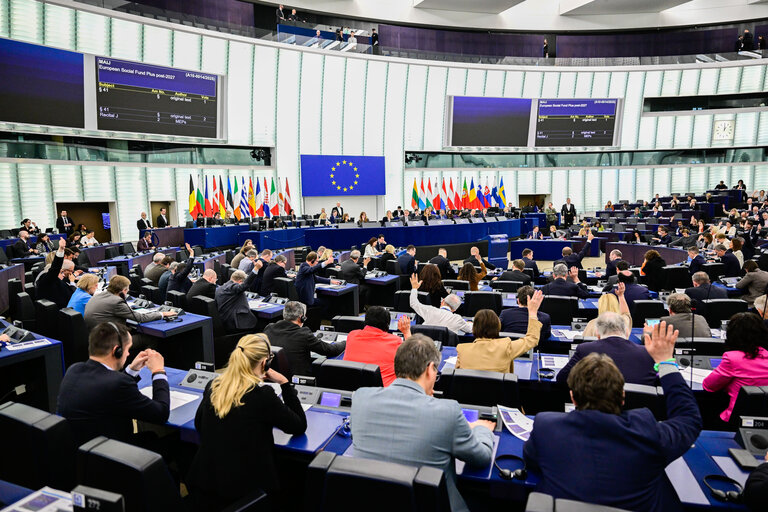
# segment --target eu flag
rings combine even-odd
[[[386,191],[385,174],[385,157],[330,155],[301,155],[301,173],[302,195],[307,196],[342,196],[385,195]]]

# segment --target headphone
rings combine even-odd
[[[527,469],[526,464],[523,458],[512,454],[502,454],[495,458],[493,463],[498,471],[498,476],[504,480],[511,480],[516,479],[521,480],[525,480],[527,476]],[[522,462],[522,467],[515,470],[506,469],[501,467],[498,462],[504,460],[512,460]]]
[[[743,486],[735,480],[729,477],[722,475],[711,474],[704,477],[703,482],[709,490],[712,497],[718,501],[725,502],[740,503],[742,500]],[[708,481],[714,481],[727,483],[732,485],[738,489],[736,490],[724,491],[713,487]]]
[[[117,337],[118,344],[113,352],[115,359],[121,359],[124,351],[119,329],[113,322],[106,322],[112,326],[116,333]]]
[[[556,372],[554,369],[542,367],[537,370],[538,374],[539,377],[545,379],[554,379],[556,376]]]

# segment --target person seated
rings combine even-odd
[[[377,238],[371,237],[366,244],[364,249],[364,253],[363,257],[366,259],[378,256],[381,254],[376,248]]]
[[[402,341],[400,337],[389,333],[390,318],[389,311],[380,306],[370,306],[365,314],[365,328],[354,330],[348,334],[343,360],[379,365],[383,386],[389,386],[395,380],[394,361],[395,354]],[[404,314],[398,321],[398,328],[406,338],[410,336],[410,319]]]
[[[760,512],[764,507],[764,505],[768,499],[768,452],[763,460],[765,461],[752,471],[746,481],[742,497],[743,502],[751,512]]]
[[[195,224],[196,227],[205,227],[206,223],[206,219],[202,213],[198,213],[196,217]]]
[[[346,341],[327,343],[316,337],[314,333],[304,324],[306,320],[307,308],[305,304],[295,301],[290,301],[285,304],[283,311],[283,319],[269,324],[264,328],[264,334],[268,336],[273,345],[281,347],[286,355],[290,365],[291,375],[286,375],[290,378],[294,375],[310,376],[313,374],[312,367],[312,352],[328,358],[334,358],[344,352],[346,347]]]
[[[257,272],[261,267],[258,261],[249,275],[239,270],[233,273],[228,282],[216,289],[215,294],[216,305],[223,325],[228,332],[236,332],[249,331],[255,329],[258,323],[257,317],[252,313],[244,292],[250,290],[251,284],[257,277]]]
[[[483,279],[487,274],[487,270],[483,261],[477,256],[482,270],[478,273],[472,263],[468,262],[464,263],[459,272],[457,278],[459,280],[468,282],[470,291],[478,291],[479,285],[479,281]]]
[[[259,252],[252,248],[247,251],[244,258],[241,258],[239,262],[237,267],[231,267],[242,271],[248,274],[253,268],[255,263],[259,256]]]
[[[380,254],[382,253],[387,245],[387,243],[383,234],[379,234],[375,246],[376,251]]]
[[[546,295],[550,295],[585,298],[589,298],[589,291],[587,287],[579,281],[577,267],[572,267],[570,273],[564,264],[560,263],[554,266],[552,273],[553,281],[543,286],[541,291]],[[570,276],[570,281],[565,278]]]
[[[152,241],[152,231],[146,231],[142,239],[138,241],[137,246],[137,251],[146,251],[151,250],[156,248]]]
[[[153,267],[149,269],[144,271],[144,277],[148,279],[152,282],[154,286],[158,286],[160,279],[165,272],[169,270],[170,265],[176,260],[172,257],[163,255],[163,258]]]
[[[285,376],[268,366],[272,357],[270,341],[264,334],[251,334],[241,338],[229,356],[228,363],[223,373],[207,384],[195,417],[195,427],[199,437],[199,446],[185,481],[189,488],[193,511],[222,510],[257,489],[263,490],[274,504],[279,503],[287,497],[280,495],[280,484],[274,456],[273,429],[277,428],[290,435],[301,436],[307,429],[307,420],[296,391]],[[269,381],[280,385],[280,397],[271,386],[263,384]]]
[[[193,283],[186,295],[187,304],[189,304],[194,296],[202,296],[215,299],[215,292],[217,287],[216,285],[218,277],[214,269],[208,269],[203,272],[202,277]]]
[[[645,252],[643,264],[642,263],[640,270],[640,275],[645,277],[644,282],[650,290],[658,292],[667,284],[662,270],[666,265],[665,261],[661,256],[659,252],[655,250],[649,250]]]
[[[613,360],[621,372],[626,382],[653,386],[657,385],[657,377],[653,359],[642,345],[637,344],[628,339],[630,332],[625,320],[619,313],[605,312],[597,317],[596,328],[597,341],[582,343],[577,345],[575,353],[557,375],[557,382],[565,383],[572,368],[589,354],[594,353],[606,354]]]
[[[359,250],[354,250],[350,252],[350,258],[343,262],[340,267],[339,278],[344,280],[348,283],[358,285],[359,303],[363,305],[367,304],[367,300],[369,293],[369,286],[364,283],[366,274],[366,269],[371,259],[364,258],[362,268],[358,263],[361,257]]]
[[[49,253],[53,251],[55,247],[54,243],[50,239],[49,233],[43,233],[38,235],[36,244],[35,248],[38,254]]]
[[[625,287],[625,291],[624,293],[625,299],[630,309],[634,306],[634,302],[638,300],[651,300],[651,295],[648,287],[637,283],[634,274],[628,270],[619,270],[617,277],[617,283],[624,283]]]
[[[148,436],[134,433],[133,419],[163,425],[167,422],[170,412],[170,393],[162,354],[151,349],[143,350],[136,355],[130,365],[126,365],[133,343],[132,336],[123,324],[112,322],[100,322],[91,329],[88,341],[89,360],[78,362],[69,367],[61,382],[57,404],[57,414],[65,418],[71,427],[76,447],[98,436],[103,436],[123,442],[142,445]],[[152,374],[152,398],[149,398],[138,390],[139,373],[146,366]]]
[[[606,269],[605,276],[608,277],[615,276],[617,273],[616,265],[620,262],[623,261],[622,258],[623,255],[621,251],[617,249],[613,249],[609,254],[609,260],[606,265]]]
[[[720,260],[725,266],[724,272],[725,277],[737,277],[741,275],[741,266],[739,263],[738,259],[733,253],[732,249],[727,249],[725,245],[721,244],[717,244],[714,249],[716,254],[720,259]]]
[[[394,222],[395,218],[391,210],[387,210],[385,215],[382,219],[382,225],[385,225],[385,223],[390,222]]]
[[[442,301],[448,294],[448,292],[442,284],[440,272],[436,265],[426,264],[419,275],[420,284],[420,291],[429,293],[430,304],[434,306],[440,305]]]
[[[163,273],[160,277],[158,281],[158,287],[160,291],[160,295],[164,303],[165,300],[165,296],[167,292],[170,279],[174,274],[176,270],[180,263],[176,261],[172,261],[167,269]]]
[[[554,262],[554,266],[560,263],[564,264],[568,268],[576,267],[578,269],[582,269],[582,260],[590,254],[591,244],[595,237],[592,231],[587,232],[587,239],[579,253],[574,254],[572,247],[563,247],[561,252],[562,258]]]
[[[659,226],[657,232],[658,236],[652,238],[651,240],[653,244],[658,245],[667,245],[672,242],[672,238],[669,234],[668,229],[664,226]]]
[[[534,280],[539,279],[540,273],[537,264],[534,259],[534,254],[532,250],[526,247],[521,254],[521,258],[525,264],[525,268],[529,268],[533,270],[533,276]]]
[[[214,226],[218,226],[223,224],[223,219],[222,221],[221,215],[219,211],[216,211],[213,216],[213,217],[209,223],[210,225]]]
[[[40,230],[35,223],[28,218],[26,218],[21,221],[20,229],[27,231],[31,235],[36,235],[40,233]]]
[[[363,223],[370,222],[366,212],[362,211],[360,214],[357,222],[358,226],[362,227]]]
[[[632,216],[638,219],[643,219],[648,208],[640,210],[642,209],[639,207],[635,207],[633,211]]]
[[[410,294],[409,303],[414,312],[424,320],[422,325],[429,326],[445,327],[459,335],[464,334],[468,334],[472,332],[472,322],[465,321],[462,316],[458,315],[456,312],[462,303],[461,298],[454,294],[448,294],[440,299],[439,306],[425,305],[418,301],[418,290],[422,288],[423,282],[418,279],[415,274],[411,274],[410,280],[412,288]]]
[[[81,239],[80,245],[83,247],[89,247],[100,244],[96,238],[95,239],[95,234],[93,230],[87,230],[85,235]]]
[[[680,232],[680,237],[669,244],[669,247],[688,247],[696,243],[698,236],[695,232],[693,235],[687,227],[683,227]]]
[[[35,248],[31,248],[29,244],[30,242],[30,235],[28,231],[24,230],[20,230],[18,236],[19,240],[12,245],[14,254],[16,258],[23,258],[28,257],[34,254],[38,254],[38,250]]]
[[[255,248],[251,239],[246,239],[236,255],[235,255],[230,263],[231,268],[239,269],[240,262],[245,258],[247,253],[251,250]]]
[[[549,226],[549,237],[554,240],[557,239],[562,240],[566,239],[567,233],[566,231],[562,230],[558,230],[554,224]]]
[[[603,210],[608,211],[614,211],[614,207],[611,201],[609,200],[606,204]]]
[[[71,308],[83,315],[85,315],[85,309],[87,304],[95,293],[98,287],[99,279],[95,274],[84,274],[77,282],[77,287],[67,303],[66,307]]]
[[[480,263],[484,264],[485,268],[489,270],[495,270],[496,266],[492,264],[487,260],[481,258],[479,248],[474,245],[470,250],[470,256],[463,261],[464,264],[468,263],[472,263],[474,265],[478,265],[483,266]]]
[[[524,272],[525,266],[525,262],[521,259],[512,260],[512,270],[506,270],[499,276],[492,280],[521,282],[523,286],[531,284],[532,280],[531,276]]]
[[[700,234],[697,240],[696,247],[701,251],[713,251],[715,245],[712,233],[706,232]]]
[[[186,262],[179,263],[173,271],[172,269],[172,274],[169,278],[166,293],[169,291],[178,291],[183,293],[186,295],[191,288],[193,283],[189,279],[189,275],[194,266],[194,252],[189,244],[187,242],[185,246],[188,252],[189,256]]]
[[[75,281],[75,277],[73,273],[75,265],[72,261],[65,259],[65,241],[63,238],[59,240],[59,247],[48,270],[36,280],[35,285],[36,299],[46,299],[55,303],[59,309],[66,307],[69,302],[75,289],[71,286]]]
[[[598,317],[603,313],[610,312],[620,314],[625,322],[627,331],[631,331],[633,321],[630,313],[629,306],[625,298],[626,284],[619,281],[615,293],[603,293],[598,300]],[[589,338],[596,337],[597,327],[597,317],[588,322],[582,334],[584,338]]]
[[[387,244],[384,249],[380,257],[380,264],[382,270],[386,270],[387,265],[386,264],[387,261],[394,260],[396,261],[398,259],[395,253],[395,249],[393,245]]]
[[[724,182],[722,179],[715,187],[715,190],[727,190],[728,188],[728,187]]]
[[[351,222],[350,217],[348,213],[344,213],[339,221],[339,223],[347,223]]]
[[[478,311],[473,320],[473,332],[475,339],[472,343],[462,343],[457,346],[457,355],[456,368],[504,372],[514,372],[514,359],[538,345],[542,324],[538,319],[537,312],[543,298],[542,292],[537,290],[527,302],[528,323],[525,337],[513,340],[507,337],[499,338],[501,322],[493,310],[485,309]]]
[[[726,344],[731,350],[724,352],[721,363],[704,380],[702,384],[705,391],[714,392],[725,389],[730,398],[728,407],[719,415],[724,422],[729,422],[739,391],[744,386],[763,386],[768,385],[768,351],[765,346],[768,341],[768,328],[760,317],[751,313],[737,313],[729,320],[726,331]]]
[[[492,461],[495,423],[483,420],[468,423],[457,401],[433,398],[433,392],[442,356],[428,336],[416,334],[407,338],[396,351],[394,365],[397,378],[390,387],[382,388],[361,388],[353,393],[350,423],[355,456],[413,466],[427,465],[444,471],[451,511],[464,511],[468,509],[456,486],[456,457],[472,467],[487,468]]]
[[[692,275],[692,282],[693,286],[685,289],[685,293],[692,301],[694,305],[708,299],[723,299],[728,298],[727,292],[724,288],[710,284],[710,279],[707,273],[703,271],[699,271]]]
[[[455,279],[457,275],[452,266],[450,262],[447,258],[447,250],[442,247],[438,249],[438,254],[434,257],[429,260],[429,263],[433,264],[437,266],[441,276],[441,279]]]
[[[414,245],[408,245],[406,248],[406,252],[398,257],[397,259],[400,270],[401,275],[410,275],[415,273],[417,263],[415,259],[416,249]]]
[[[661,317],[661,320],[672,326],[678,331],[681,338],[689,338],[693,337],[702,338],[711,338],[711,332],[708,324],[706,320],[702,315],[694,314],[691,307],[691,299],[687,295],[680,293],[672,293],[667,299],[667,304],[670,315]]]
[[[603,232],[606,230],[605,229],[602,224],[599,220],[596,220],[594,223],[593,228],[591,231]]]
[[[84,318],[87,328],[91,330],[100,323],[109,322],[125,326],[127,318],[141,323],[157,320],[167,316],[176,316],[175,312],[143,311],[133,311],[126,301],[129,292],[130,280],[124,276],[116,275],[111,278],[105,291],[94,295],[86,304]]]
[[[619,281],[619,274],[623,271],[628,271],[630,267],[627,261],[621,260],[616,263],[616,273],[608,278],[605,285],[602,290],[604,292],[609,292],[613,290],[618,285]],[[630,272],[632,278],[627,281],[636,284],[637,281],[633,273]]]
[[[701,431],[702,419],[694,396],[674,363],[674,344],[676,335],[671,328],[662,323],[656,327],[644,346],[635,345],[645,353],[651,367],[656,362],[666,402],[667,420],[659,422],[648,408],[623,410],[625,377],[609,355],[590,354],[573,367],[567,381],[576,410],[569,413],[545,412],[537,414],[533,429],[523,448],[523,456],[528,468],[542,475],[535,490],[558,499],[576,500],[628,510],[645,512],[682,509],[678,496],[667,479],[665,468],[689,450]]]
[[[755,299],[764,294],[768,286],[768,273],[760,268],[755,260],[748,260],[744,265],[745,275],[736,283],[735,288],[742,290],[746,290],[746,294],[739,298],[747,301],[750,306],[754,304]]]
[[[263,277],[261,283],[261,295],[267,296],[276,291],[275,279],[279,277],[287,277],[285,268],[286,268],[287,259],[283,254],[279,254],[270,261],[263,273]]]
[[[689,268],[689,272],[692,276],[703,268],[703,265],[707,263],[706,259],[699,254],[699,249],[695,246],[691,246],[687,248],[687,252],[690,259]]]
[[[521,286],[517,291],[517,307],[503,309],[499,316],[502,332],[519,333],[527,332],[529,328],[529,312],[527,308],[529,299],[533,296],[534,290],[531,285]],[[537,311],[537,319],[541,323],[540,340],[547,341],[551,336],[551,320],[550,315],[541,311]]]
[[[531,231],[527,234],[526,239],[544,240],[543,239],[543,234],[541,233],[538,225],[537,225],[533,227],[532,231]]]

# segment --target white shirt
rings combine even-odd
[[[81,238],[81,245],[88,247],[99,243],[98,242],[95,238],[96,237],[86,237],[88,236]]]
[[[412,289],[410,295],[409,302],[412,309],[424,320],[423,325],[443,326],[458,334],[472,332],[472,322],[465,321],[461,316],[452,312],[447,308],[439,308],[423,304],[418,301],[418,289]]]
[[[135,371],[127,365],[124,370],[126,374],[132,377],[135,377],[139,375],[140,371]],[[152,378],[153,381],[158,379],[163,380],[168,380],[166,374],[159,373],[153,375]],[[111,367],[104,363],[101,363],[104,367],[112,371],[116,371]]]

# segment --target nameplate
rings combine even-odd
[[[33,340],[25,342],[15,343],[6,345],[6,348],[11,351],[24,350],[53,344],[49,340],[45,339],[40,339],[38,340]]]

